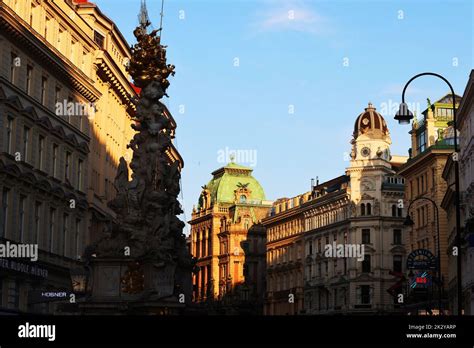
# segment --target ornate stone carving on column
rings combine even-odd
[[[185,224],[176,216],[183,212],[177,198],[180,191],[180,163],[169,159],[166,153],[170,151],[173,132],[169,118],[165,114],[165,107],[160,101],[165,95],[169,84],[168,77],[174,74],[174,66],[166,63],[166,51],[155,31],[149,34],[147,30],[149,22],[136,28],[134,34],[138,42],[132,48],[132,57],[128,69],[136,85],[142,89],[137,105],[135,124],[131,126],[137,132],[128,146],[134,152],[130,167],[132,173],[130,182],[127,162],[121,157],[114,185],[117,191],[116,198],[108,204],[116,213],[117,219],[109,222],[107,230],[101,239],[88,248],[86,256],[100,274],[100,260],[107,260],[109,269],[112,258],[122,264],[120,277],[116,276],[110,282],[120,281],[122,290],[126,293],[128,289],[132,289],[136,299],[150,301],[179,296],[184,293],[186,302],[191,301],[193,260],[187,249],[183,228]],[[143,278],[143,286],[133,286],[126,282]],[[129,269],[123,267],[124,263],[129,265]],[[96,276],[95,281],[101,282]],[[115,289],[115,283],[110,286]]]

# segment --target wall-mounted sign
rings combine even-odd
[[[40,267],[36,264],[17,261],[12,259],[0,258],[0,269],[5,269],[18,272],[27,274],[33,276],[43,278],[48,278],[48,270]]]
[[[427,271],[423,271],[421,272],[417,272],[413,278],[411,279],[410,286],[412,288],[427,288],[431,285],[432,279],[432,275]]]
[[[427,270],[432,269],[437,269],[437,258],[429,250],[425,249],[416,249],[408,255],[407,260],[407,269]]]
[[[31,304],[51,302],[58,301],[66,301],[70,299],[71,292],[65,290],[61,291],[55,290],[32,290],[28,292],[28,303]]]

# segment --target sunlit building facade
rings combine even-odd
[[[267,231],[267,264],[265,310],[264,314],[269,315],[294,315],[299,313],[303,310],[304,282],[303,276],[304,250],[303,234],[304,230],[304,223],[302,207],[310,198],[310,192],[291,198],[281,198],[275,201],[269,216],[262,221]]]
[[[125,68],[130,55],[129,46],[114,24],[92,3],[85,1],[73,1],[1,0],[0,5],[0,129],[0,188],[2,192],[0,199],[0,240],[7,241],[38,244],[40,252],[39,260],[34,264],[17,265],[4,261],[0,267],[0,308],[6,311],[53,312],[57,310],[55,303],[36,300],[30,295],[37,290],[70,290],[69,269],[76,266],[85,246],[95,239],[103,230],[106,219],[112,215],[106,204],[114,195],[113,183],[119,158],[123,155],[129,161],[127,146],[134,133],[131,128],[136,92],[130,84]],[[42,271],[33,274],[31,270],[37,268]]]
[[[246,295],[246,299],[255,298],[263,298],[261,294],[264,288],[265,262],[265,253],[263,252],[265,245],[265,233],[261,231],[260,222],[268,213],[272,202],[266,200],[264,190],[260,184],[252,175],[252,169],[232,162],[213,172],[213,177],[209,183],[203,186],[198,205],[193,209],[192,218],[189,222],[191,226],[191,253],[197,260],[198,271],[193,277],[194,292],[193,297],[195,302],[213,301],[241,301],[234,297]],[[240,290],[245,284],[245,293]]]
[[[316,182],[311,191],[292,199],[283,199],[276,201],[271,215],[263,221],[267,231],[267,291],[266,314],[273,315],[300,314],[375,313],[392,313],[400,311],[400,305],[396,303],[394,294],[401,293],[400,274],[405,271],[404,263],[406,252],[403,239],[404,232],[403,219],[404,180],[396,172],[399,166],[406,161],[406,157],[390,155],[391,140],[385,120],[370,103],[355,121],[350,164],[345,174],[322,183]],[[340,245],[346,250],[346,246],[365,246],[360,255],[326,254],[326,247]]]
[[[443,178],[443,170],[454,149],[452,128],[447,124],[453,119],[452,110],[452,99],[450,95],[446,95],[434,103],[429,103],[428,107],[422,114],[421,120],[415,119],[412,124],[410,158],[399,170],[399,174],[405,178],[406,205],[420,197],[426,197],[435,202],[439,212],[439,239],[441,272],[444,291],[452,287],[454,280],[449,278],[448,255],[449,235],[455,227],[448,219],[446,211],[443,207],[443,200],[449,186]],[[422,199],[413,203],[409,213],[414,225],[407,228],[406,242],[407,252],[409,253],[417,249],[426,249],[438,256],[438,230],[435,206],[430,201]],[[456,95],[456,106],[459,105],[460,97]]]
[[[465,315],[474,315],[474,158],[473,154],[474,114],[474,72],[471,71],[470,77],[459,105],[457,116],[457,127],[459,131],[458,145],[459,149],[459,163],[461,228],[462,238],[461,261],[463,300],[462,307]],[[456,228],[456,213],[454,201],[455,180],[454,161],[451,155],[447,160],[442,175],[447,187],[442,202],[442,206],[447,215],[447,221],[448,243],[446,252],[448,259],[448,269],[447,290],[450,313],[457,314],[458,295],[457,290],[458,281],[457,270],[458,256],[453,254],[453,250],[457,246],[456,239],[457,235]]]

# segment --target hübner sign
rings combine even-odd
[[[425,249],[416,249],[408,255],[407,260],[407,269],[416,269],[420,270],[437,269],[437,258],[429,250]]]
[[[48,269],[41,268],[36,265],[32,265],[16,261],[17,260],[6,259],[0,258],[0,268],[11,270],[31,275],[44,278],[48,278]]]

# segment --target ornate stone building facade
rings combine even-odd
[[[410,158],[399,170],[399,174],[405,178],[406,205],[420,197],[425,197],[434,201],[438,207],[439,215],[439,235],[441,272],[443,279],[443,287],[445,291],[452,286],[448,273],[448,237],[455,224],[451,224],[445,211],[441,206],[448,186],[442,176],[448,158],[454,150],[452,139],[452,128],[448,126],[448,122],[452,120],[452,99],[449,94],[432,104],[429,102],[421,120],[415,119],[412,124]],[[419,200],[413,203],[409,213],[415,225],[407,228],[406,242],[407,254],[417,249],[427,249],[437,256],[437,247],[438,241],[436,212],[432,203],[427,200]],[[460,97],[456,96],[456,105],[458,105]]]
[[[5,263],[0,268],[0,307],[6,310],[47,312],[54,311],[54,306],[43,303],[34,304],[27,295],[34,290],[62,290],[70,288],[69,269],[75,266],[84,246],[95,240],[102,231],[106,218],[114,214],[106,205],[115,195],[113,184],[120,156],[126,156],[130,151],[126,147],[135,132],[130,128],[135,108],[136,91],[130,84],[125,68],[130,56],[129,46],[112,21],[105,16],[96,5],[86,1],[1,0],[0,5],[0,110],[0,169],[1,209],[0,239],[39,245],[40,257],[36,265],[43,271],[40,276],[13,271],[11,264]]]
[[[303,242],[304,221],[303,212],[303,207],[310,197],[310,192],[291,198],[282,198],[277,200],[274,204],[269,216],[262,221],[267,231],[267,263],[265,315],[292,315],[300,313],[303,309],[303,263],[304,259]]]
[[[194,302],[200,302],[211,300],[221,300],[228,299],[238,292],[238,288],[244,286],[248,292],[248,299],[262,297],[263,286],[254,282],[264,279],[265,268],[264,255],[261,251],[265,244],[265,233],[259,233],[259,224],[266,215],[271,207],[271,202],[266,201],[264,191],[260,184],[252,175],[252,169],[232,162],[213,172],[213,177],[209,183],[204,186],[197,207],[193,208],[192,218],[189,222],[191,226],[191,251],[193,256],[197,258],[198,271],[194,276]]]
[[[399,204],[404,198],[404,180],[396,174],[396,167],[406,159],[399,156],[392,156],[390,152],[391,141],[386,123],[381,114],[370,104],[356,119],[353,136],[350,165],[344,175],[313,187],[311,208],[305,211],[305,312],[311,314],[336,313],[385,313],[398,311],[398,307],[393,296],[388,292],[391,288],[397,293],[402,288],[392,288],[399,281],[395,274],[405,272],[404,261],[406,252],[403,241],[403,207]],[[364,245],[364,254],[363,258],[348,254],[347,249]],[[337,255],[325,253],[328,245],[341,246],[345,252]]]
[[[393,285],[400,281],[395,274],[404,271],[403,263],[405,252],[403,241],[403,208],[398,207],[404,196],[403,179],[396,174],[396,169],[407,159],[399,156],[391,156],[390,151],[391,142],[387,126],[382,116],[370,104],[356,120],[353,137],[350,166],[343,175],[312,187],[311,191],[295,198],[278,200],[274,205],[273,214],[262,222],[267,229],[267,295],[266,314],[384,313],[398,311],[397,306],[388,290],[401,291]],[[363,260],[353,255],[326,255],[327,246],[342,245],[344,250],[348,247],[364,245]]]
[[[463,305],[464,313],[468,315],[474,315],[474,193],[474,159],[473,155],[474,149],[473,141],[474,127],[474,71],[471,71],[470,77],[459,105],[457,116],[457,127],[459,131],[458,145],[460,149],[459,160],[461,203],[461,223],[463,243],[461,264],[463,293]],[[457,257],[451,252],[456,244],[456,223],[454,199],[454,159],[450,156],[446,162],[442,175],[447,186],[442,205],[447,214],[448,238],[448,246],[446,252],[448,259],[448,272],[447,287],[449,307],[452,313],[457,313]]]

